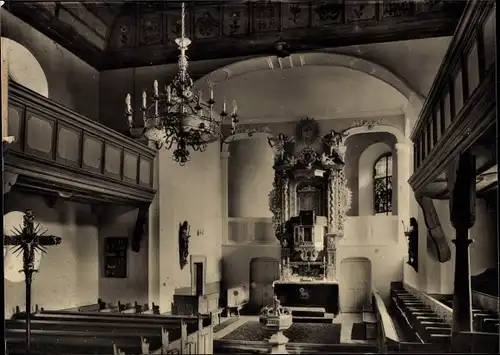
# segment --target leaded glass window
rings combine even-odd
[[[384,155],[377,160],[374,167],[374,201],[375,205],[374,207],[376,215],[381,213],[390,214],[392,211],[392,155]]]

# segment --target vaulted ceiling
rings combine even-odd
[[[452,35],[464,6],[465,1],[431,0],[405,1],[393,0],[361,2],[344,0],[326,1],[187,1],[187,34],[193,41],[188,53],[191,60],[198,60],[256,55],[275,54],[275,43],[279,37],[289,45],[289,52],[298,52],[345,46]],[[160,64],[176,62],[178,53],[174,38],[178,37],[180,24],[180,4],[169,2],[130,2],[114,3],[78,1],[74,2],[26,2],[8,2],[7,10],[48,36],[99,70]]]

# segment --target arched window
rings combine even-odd
[[[388,214],[392,212],[392,155],[387,154],[380,157],[376,162],[374,168],[374,206],[375,214],[383,213]]]

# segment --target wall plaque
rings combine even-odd
[[[128,242],[128,238],[124,237],[106,237],[104,243],[104,277],[115,278],[127,278],[127,262]]]

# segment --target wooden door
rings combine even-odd
[[[275,258],[255,258],[250,261],[250,304],[254,309],[259,310],[266,305],[272,305],[274,295],[274,291],[272,285],[274,281],[279,279],[279,262]]]
[[[341,311],[345,313],[355,313],[362,312],[364,308],[369,307],[371,303],[371,264],[369,260],[365,258],[347,258],[341,262],[341,275],[340,282],[341,304]]]
[[[194,263],[195,269],[195,287],[196,285],[195,294],[196,296],[200,296],[203,295],[203,288],[204,284],[203,275],[203,263],[201,262],[196,262]]]

